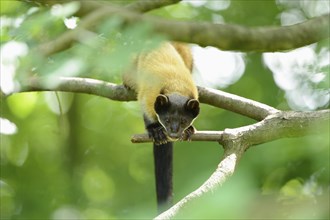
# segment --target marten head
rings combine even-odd
[[[159,123],[165,128],[169,141],[175,141],[182,138],[186,129],[193,123],[194,119],[198,116],[200,108],[199,107],[199,101],[195,99],[191,98],[175,93],[167,95],[161,94],[157,96],[154,106],[157,116]]]

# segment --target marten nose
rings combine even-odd
[[[178,133],[179,131],[180,126],[178,122],[172,122],[172,124],[170,126],[170,133]]]

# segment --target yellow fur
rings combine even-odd
[[[144,114],[150,119],[156,121],[157,119],[154,107],[154,103],[157,97],[161,92],[165,95],[173,93],[177,93],[190,98],[198,99],[198,92],[191,75],[192,61],[192,56],[189,47],[186,45],[178,43],[164,43],[158,48],[150,52],[140,54],[135,61],[135,68],[124,75],[124,84],[136,91],[138,95],[138,101],[141,103]]]

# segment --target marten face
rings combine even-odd
[[[184,131],[193,123],[194,119],[198,116],[199,112],[199,104],[198,100],[189,98],[176,93],[165,96],[161,94],[157,97],[154,106],[157,116],[159,123],[165,128],[167,136],[170,141],[174,141],[178,140],[183,139]]]

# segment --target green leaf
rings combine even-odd
[[[300,198],[302,195],[303,190],[303,186],[300,180],[298,179],[293,179],[289,181],[280,189],[280,200],[288,200]]]

